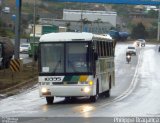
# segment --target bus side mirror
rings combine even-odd
[[[98,60],[98,55],[95,51],[94,53],[94,59],[97,60]]]

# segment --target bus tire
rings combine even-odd
[[[110,97],[110,89],[106,91],[104,93],[105,98],[106,97]]]
[[[105,97],[110,97],[110,93],[111,85],[111,77],[110,75],[109,82],[109,90],[105,91],[104,94]]]
[[[47,104],[53,104],[54,98],[55,97],[46,97]]]
[[[98,100],[99,94],[99,83],[97,81],[96,90],[96,95],[92,96],[90,96],[90,101],[92,102],[96,102]]]

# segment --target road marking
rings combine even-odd
[[[137,82],[138,76],[138,71],[139,65],[140,65],[142,60],[140,59],[142,59],[141,52],[140,50],[138,58],[138,62],[136,66],[135,72],[130,85],[127,90],[120,95],[121,96],[116,97],[113,99],[112,100],[101,103],[100,104],[100,105],[94,107],[101,108],[103,107],[111,104],[122,100],[123,99],[127,97],[132,93],[136,86],[138,81]],[[84,112],[82,113],[92,111],[96,109],[94,108],[91,109],[86,111],[85,110],[81,112]]]

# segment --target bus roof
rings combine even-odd
[[[99,38],[112,40],[111,37],[101,35],[91,34],[93,33],[81,32],[60,32],[58,33],[50,33],[42,35],[40,39],[40,42],[50,42],[65,41],[88,41],[93,39],[94,38]]]

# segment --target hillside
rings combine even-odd
[[[133,27],[133,25],[135,25],[140,22],[142,22],[145,26],[147,28],[151,28],[153,23],[157,22],[157,18],[152,18],[147,17],[143,18],[132,17],[131,18],[130,13],[135,13],[139,12],[145,13],[145,10],[141,9],[140,10],[140,11],[135,6],[131,5],[123,5],[117,4],[119,5],[105,4],[101,4],[83,3],[72,3],[68,2],[64,3],[50,2],[46,0],[36,0],[36,11],[37,19],[40,18],[45,18],[62,19],[63,13],[63,9],[72,9],[81,10],[79,9],[86,10],[92,10],[96,11],[97,10],[102,11],[106,10],[113,11],[117,12],[118,16],[117,18],[118,22],[118,27],[125,28],[125,30],[131,31]],[[29,23],[33,23],[33,18],[34,4],[34,0],[22,0],[22,25],[24,29]],[[4,2],[2,6],[7,6],[11,7],[12,13],[13,14],[15,14],[16,10],[15,5],[15,0],[5,0],[5,4]],[[6,18],[5,20],[7,20]],[[126,27],[123,27],[124,26]],[[123,32],[123,29],[122,30]]]

